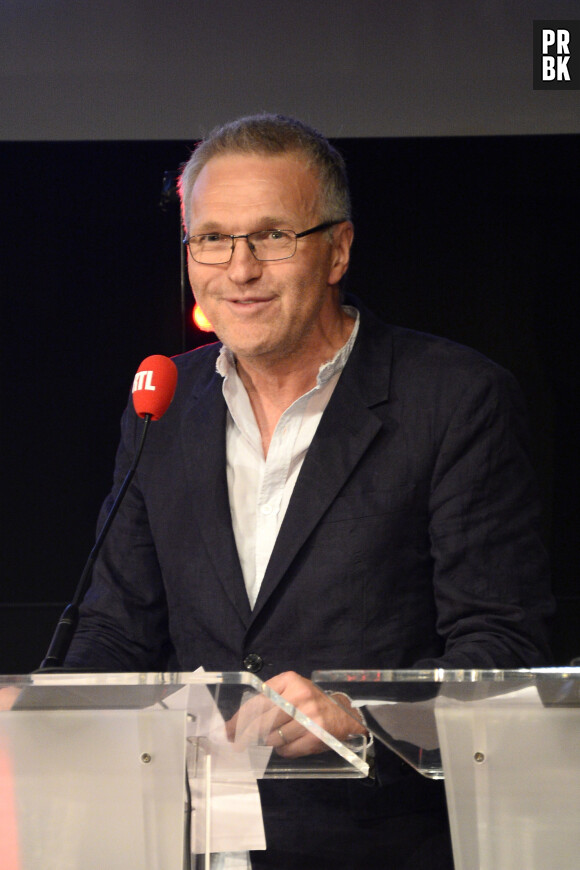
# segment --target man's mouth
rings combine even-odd
[[[274,297],[249,297],[236,299],[234,298],[227,300],[231,304],[243,306],[262,305],[268,303],[272,301]]]

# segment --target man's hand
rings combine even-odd
[[[261,698],[255,698],[245,704],[226,726],[230,737],[239,740],[259,738],[261,742],[274,747],[279,755],[288,758],[298,757],[328,751],[328,746],[308,731],[284,711]],[[266,685],[336,738],[342,741],[355,734],[367,734],[367,730],[357,713],[353,712],[347,697],[343,695],[336,695],[336,702],[307,679],[294,672],[284,672],[267,681]]]

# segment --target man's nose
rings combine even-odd
[[[236,283],[243,283],[260,275],[262,271],[262,263],[258,261],[252,252],[248,238],[241,237],[233,240],[233,249],[231,258],[228,267],[228,276]]]

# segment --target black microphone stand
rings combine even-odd
[[[91,581],[94,564],[111,525],[116,515],[137,468],[145,442],[152,416],[148,413],[144,415],[144,423],[140,441],[135,456],[88,558],[71,602],[65,608],[56,627],[47,653],[38,671],[44,672],[61,669],[79,621],[79,608]]]

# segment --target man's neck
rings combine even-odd
[[[238,374],[247,392],[261,434],[264,456],[266,456],[276,426],[281,416],[296,400],[316,386],[318,374],[322,365],[332,359],[340,348],[347,342],[354,325],[353,319],[341,310],[340,318],[332,335],[323,343],[301,349],[299,353],[276,359],[262,358],[240,358],[236,360]]]

